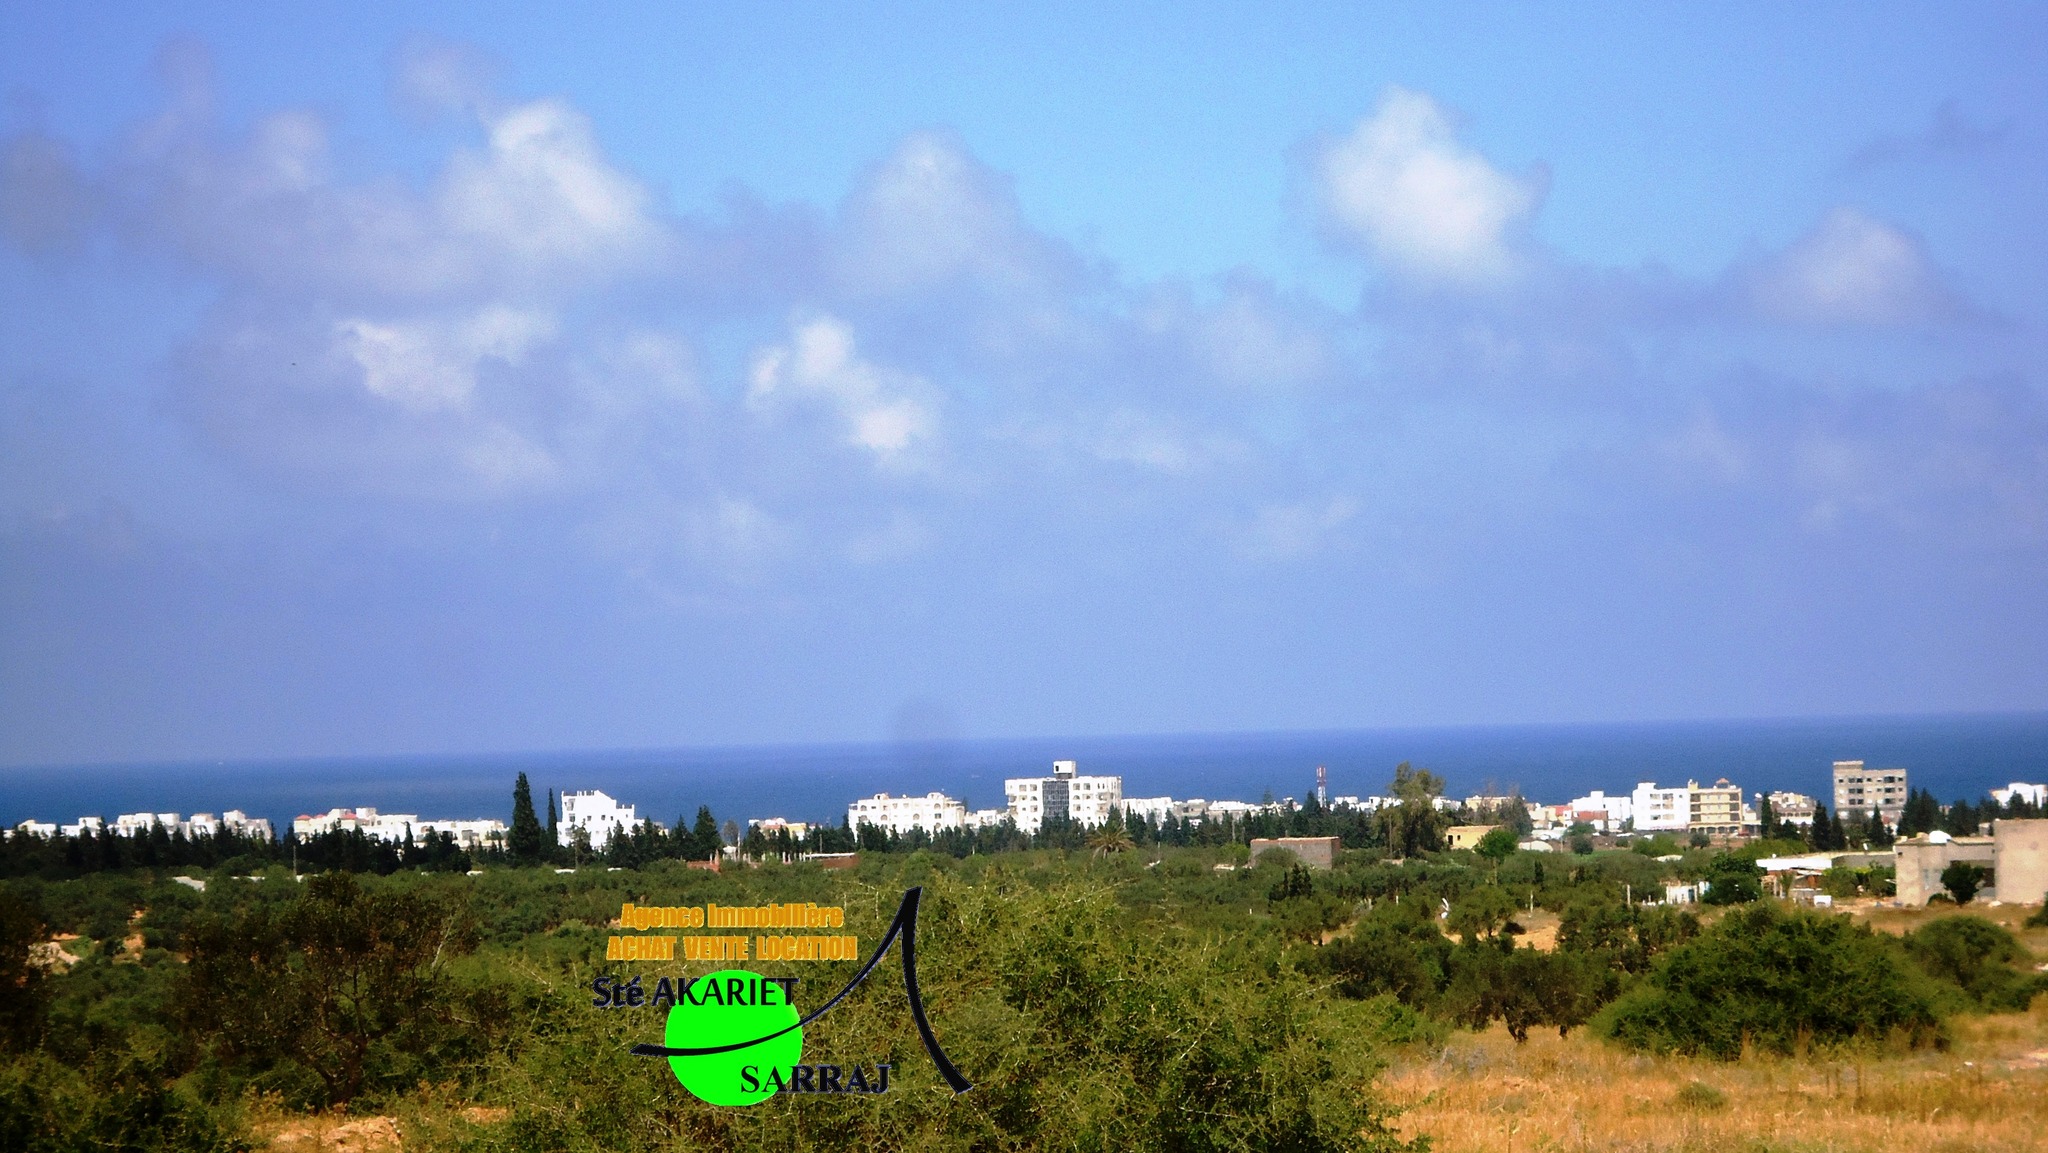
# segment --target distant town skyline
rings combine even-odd
[[[0,11],[0,765],[622,748],[1446,725],[2008,712],[2048,710],[2048,229],[2048,20],[2031,5],[1413,10],[1355,5],[1042,7],[1002,14],[923,4],[418,13],[328,2],[278,11],[123,4]]]

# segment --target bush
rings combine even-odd
[[[1709,863],[1707,879],[1710,883],[1703,903],[1719,906],[1750,903],[1761,899],[1763,895],[1761,883],[1761,870],[1755,861],[1727,853],[1721,853]]]
[[[1689,1082],[1674,1095],[1674,1103],[1677,1107],[1693,1112],[1717,1112],[1727,1108],[1727,1096],[1722,1091],[1695,1079]]]
[[[1941,883],[1958,905],[1968,905],[1980,889],[1988,873],[1983,867],[1969,862],[1953,861],[1945,868],[1940,877]]]
[[[1978,916],[1952,916],[1935,921],[1903,938],[1909,955],[1928,975],[1959,989],[1971,1007],[1991,1012],[2024,1011],[2035,994],[2048,990],[2048,979],[2023,972],[2019,967],[2032,960],[2025,949],[2009,930]]]
[[[1699,938],[1671,949],[1641,985],[1609,1006],[1595,1023],[1598,1031],[1632,1048],[1736,1059],[1747,1046],[1783,1054],[1898,1038],[1915,1047],[1947,1043],[1935,1003],[1939,994],[1905,957],[1902,945],[1840,915],[1785,911],[1765,902],[1729,914]]]
[[[1352,932],[1317,951],[1310,963],[1318,970],[1336,978],[1338,992],[1347,997],[1363,999],[1387,993],[1411,1008],[1429,1009],[1447,982],[1452,946],[1418,901],[1399,906],[1389,902],[1381,904],[1357,923]]]
[[[2048,894],[2044,894],[2042,907],[2038,909],[2025,920],[2025,926],[2031,928],[2048,928]]]

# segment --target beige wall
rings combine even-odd
[[[1284,837],[1275,839],[1258,838],[1251,841],[1249,859],[1256,862],[1261,854],[1270,850],[1279,849],[1293,853],[1304,866],[1316,869],[1332,869],[1342,846],[1339,837]]]
[[[2033,904],[2041,902],[2048,891],[2048,820],[2001,820],[1995,822],[1993,832],[1996,860],[1996,881],[1997,899],[2005,903]]]
[[[1958,838],[1939,844],[1928,842],[1923,835],[1896,843],[1895,849],[1897,897],[1901,904],[1909,906],[1924,906],[1929,898],[1944,891],[1940,878],[1942,872],[1950,863],[1961,860],[1979,864],[1989,869],[1995,867],[1995,854],[1992,838]]]

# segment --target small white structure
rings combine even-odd
[[[778,832],[787,832],[793,839],[801,841],[806,837],[811,826],[807,822],[792,821],[779,817],[749,819],[749,829],[760,831],[764,836],[771,836]]]
[[[633,805],[622,805],[601,790],[572,791],[561,794],[561,817],[558,827],[558,841],[564,846],[572,845],[574,830],[581,829],[586,833],[591,849],[602,851],[614,834],[633,827],[640,823]]]
[[[1990,794],[2001,806],[2009,806],[2015,798],[2037,806],[2048,805],[2048,784],[2019,782],[2015,781],[2004,788],[1991,790]]]
[[[415,814],[382,813],[373,807],[359,806],[353,809],[335,808],[322,815],[301,815],[293,821],[293,832],[301,839],[335,831],[360,831],[367,838],[400,844],[410,835],[416,842],[448,832],[463,849],[471,849],[502,843],[507,830],[504,822],[494,819],[455,820],[443,819],[422,820]],[[226,817],[231,820],[241,815],[232,810]]]
[[[1573,823],[1584,822],[1603,832],[1618,832],[1634,817],[1634,796],[1609,796],[1600,790],[1595,790],[1585,796],[1573,799],[1570,803]]]
[[[81,816],[76,823],[60,826],[33,821],[25,822],[20,826],[47,836],[60,832],[67,837],[77,837],[88,831],[98,834],[114,834],[127,837],[146,836],[160,825],[169,834],[181,833],[188,837],[218,835],[224,830],[267,839],[272,835],[271,823],[265,818],[249,818],[241,810],[228,810],[218,821],[211,813],[195,813],[187,820],[175,812],[122,814],[110,825],[101,816]]]
[[[1813,796],[1790,791],[1773,791],[1765,795],[1771,805],[1774,822],[1804,827],[1811,827],[1818,802]]]
[[[448,820],[432,819],[419,822],[414,828],[416,838],[446,834],[451,835],[459,847],[466,850],[489,846],[495,847],[504,845],[508,830],[505,823],[494,818]]]
[[[1134,815],[1140,819],[1160,824],[1176,816],[1175,802],[1172,798],[1163,796],[1150,798],[1124,798],[1119,804],[1126,817]]]
[[[948,829],[964,828],[967,813],[963,802],[935,790],[921,797],[899,797],[884,793],[855,801],[848,809],[848,825],[856,830],[865,824],[902,836],[920,828],[931,836]]]

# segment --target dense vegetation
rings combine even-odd
[[[646,825],[578,868],[564,860],[527,789],[506,851],[451,863],[447,852],[342,838],[296,845],[301,880],[275,850],[244,844],[122,846],[157,860],[94,868],[35,844],[0,892],[0,1150],[237,1149],[253,1116],[280,1109],[437,1110],[480,1104],[506,1112],[442,1138],[476,1149],[777,1148],[1379,1149],[1397,1147],[1372,1078],[1397,1047],[1439,1045],[1449,1029],[1501,1022],[1512,1036],[1587,1026],[1625,1046],[1718,1056],[1945,1043],[1945,1016],[2022,1007],[2048,987],[2022,944],[1998,926],[1966,914],[1939,919],[1901,940],[1764,898],[1754,859],[1801,845],[1766,841],[1731,852],[1644,838],[1634,851],[1537,854],[1496,836],[1472,851],[1444,851],[1435,777],[1405,768],[1394,785],[1403,802],[1373,815],[1305,808],[1232,823],[1055,830],[1005,851],[883,840],[848,871],[783,858],[794,845],[757,846],[758,867],[691,868],[727,836],[706,809],[672,834]],[[885,1099],[782,1099],[743,1111],[703,1107],[629,1046],[660,1036],[658,1012],[593,1007],[591,979],[686,969],[602,961],[619,904],[841,903],[867,949],[909,885],[926,887],[919,971],[936,1030],[977,1089],[956,1100],[926,1062],[891,967],[806,1035],[813,1060],[891,1062],[899,1072]],[[1249,835],[1336,834],[1351,848],[1332,871],[1309,871],[1283,853],[1247,860]],[[810,1005],[849,977],[853,963],[794,966]],[[1669,884],[1698,881],[1728,910],[1652,904]],[[1842,893],[1881,891],[1882,870],[1842,870],[1826,882]],[[1540,908],[1558,917],[1555,947],[1531,948],[1524,926]]]

